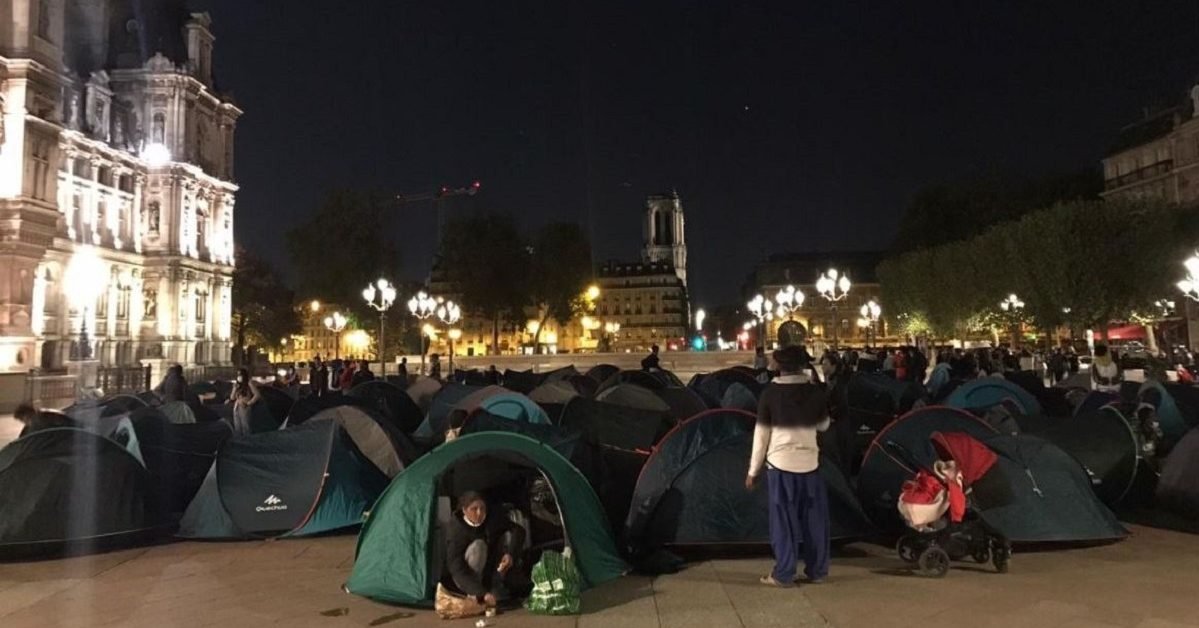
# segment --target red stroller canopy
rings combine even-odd
[[[963,488],[968,488],[977,480],[987,473],[995,463],[998,457],[995,453],[978,440],[964,433],[958,432],[935,432],[930,436],[939,458],[954,460],[958,469],[962,475]]]

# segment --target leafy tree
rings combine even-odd
[[[301,323],[299,312],[295,307],[294,293],[285,284],[278,272],[265,260],[239,247],[235,252],[236,265],[233,275],[232,308],[232,326],[237,345],[240,365],[246,365],[249,349],[260,350],[275,343],[278,339],[300,331]]]
[[[388,213],[393,209],[381,195],[339,189],[328,194],[314,214],[288,231],[286,237],[287,250],[293,267],[297,272],[299,294],[305,298],[315,298],[353,308],[365,317],[370,311],[361,300],[361,289],[381,276],[396,281],[400,270],[400,259],[396,242],[388,227]]]
[[[939,334],[959,333],[964,328],[995,327],[997,305],[1004,296],[1014,291],[1026,304],[1023,316],[1045,330],[1068,324],[1105,330],[1110,322],[1127,320],[1136,313],[1151,312],[1155,302],[1173,293],[1173,283],[1183,273],[1179,264],[1199,239],[1199,220],[1192,208],[1173,206],[1155,201],[1110,200],[1061,203],[996,226],[974,238],[909,252],[887,259],[878,269],[885,297],[894,310],[924,317]]]
[[[470,215],[451,218],[447,223],[441,244],[438,267],[461,295],[461,305],[465,311],[492,321],[492,338],[491,349],[494,353],[499,351],[499,329],[502,324],[523,319],[523,307],[528,301],[527,286],[530,252],[518,232],[511,215],[498,213],[475,213]]]
[[[584,296],[584,292],[593,276],[590,242],[577,223],[551,223],[542,228],[535,237],[530,262],[529,295],[540,316],[540,322],[534,336],[534,346],[540,351],[540,339],[542,330],[551,317],[564,325],[576,315],[587,312],[588,303]]]

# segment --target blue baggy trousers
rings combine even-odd
[[[819,579],[828,576],[830,556],[829,513],[826,483],[817,470],[806,473],[793,473],[768,467],[767,476],[770,514],[769,525],[772,548],[776,563],[773,573],[775,580],[781,583],[789,583],[795,579],[799,552],[802,551],[806,576],[810,579]]]

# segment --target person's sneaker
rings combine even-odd
[[[776,580],[773,575],[769,575],[762,576],[759,580],[760,584],[761,584],[778,588],[789,588],[793,586],[793,584],[780,582]]]

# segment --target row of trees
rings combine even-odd
[[[492,351],[498,351],[500,326],[510,322],[523,322],[529,306],[537,312],[539,323],[535,333],[534,346],[541,350],[541,332],[551,318],[563,324],[585,311],[588,305],[583,295],[594,274],[589,239],[578,224],[565,222],[547,224],[530,239],[523,238],[510,214],[478,213],[473,215],[454,217],[448,222],[441,244],[436,268],[449,282],[457,287],[464,309],[471,314],[492,322]]]
[[[1013,292],[1025,302],[1021,317],[1044,330],[1066,325],[1105,330],[1110,322],[1150,317],[1155,301],[1176,294],[1174,284],[1183,274],[1181,263],[1199,243],[1199,216],[1193,211],[1157,201],[1067,201],[994,226],[972,238],[906,252],[885,261],[877,271],[890,312],[900,313],[899,324],[911,330],[958,336],[1004,324],[999,302]]]
[[[469,215],[453,216],[447,221],[435,265],[435,274],[455,285],[465,314],[492,321],[493,348],[497,348],[500,327],[509,323],[524,323],[526,307],[534,307],[541,321],[537,335],[550,319],[565,321],[578,314],[585,305],[579,298],[593,277],[590,242],[577,223],[555,223],[544,226],[530,238],[524,238],[511,214],[481,212]],[[379,277],[398,278],[402,269],[397,245],[410,235],[394,217],[394,205],[386,196],[343,190],[330,193],[311,217],[287,231],[286,244],[297,287],[295,297],[340,304],[357,327],[375,330],[378,314],[366,306],[360,295],[362,288]],[[417,286],[401,286],[401,298],[387,318],[388,353],[419,351],[419,323],[405,312],[403,302]],[[256,267],[253,274],[278,278],[269,268]]]

